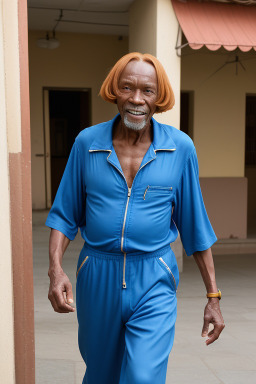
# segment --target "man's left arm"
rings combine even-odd
[[[219,302],[219,298],[208,298],[208,302],[206,305],[204,312],[204,322],[202,332],[202,337],[208,336],[208,339],[206,341],[206,346],[212,343],[219,338],[220,334],[225,327],[224,322],[220,308]],[[218,293],[215,276],[215,271],[211,248],[203,251],[198,251],[193,254],[195,260],[197,264],[203,279],[207,292],[208,293]],[[209,324],[212,323],[214,327],[213,330],[209,332]]]

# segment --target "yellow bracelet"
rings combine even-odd
[[[208,298],[218,298],[220,301],[221,297],[221,292],[218,288],[218,293],[207,293],[206,296]]]

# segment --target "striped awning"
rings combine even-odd
[[[180,1],[182,0],[171,0],[180,26],[187,40],[189,46],[193,49],[199,49],[204,46],[213,51],[217,50],[222,47],[229,51],[235,50],[237,47],[242,51],[246,52],[252,49],[256,50],[256,5],[248,6],[224,3],[219,3],[211,1],[205,2],[201,2],[194,0]]]

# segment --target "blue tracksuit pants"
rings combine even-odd
[[[148,253],[127,253],[125,267],[126,289],[122,285],[124,269],[124,261],[123,254],[107,253],[84,247],[81,252],[78,261],[76,295],[79,330],[78,338],[80,351],[87,367],[82,384],[165,384],[168,359],[173,343],[176,314],[176,291],[179,280],[179,274],[175,256],[170,247],[167,246],[157,251]]]

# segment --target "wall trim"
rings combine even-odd
[[[29,87],[28,52],[27,11],[27,0],[17,0],[18,6],[19,58],[20,69],[21,131],[21,153],[9,153],[10,188],[12,257],[13,267],[14,311],[14,331],[15,353],[15,373],[16,383],[21,384],[35,384],[35,358],[34,335],[34,306],[33,283],[32,229],[31,179],[30,124]]]

